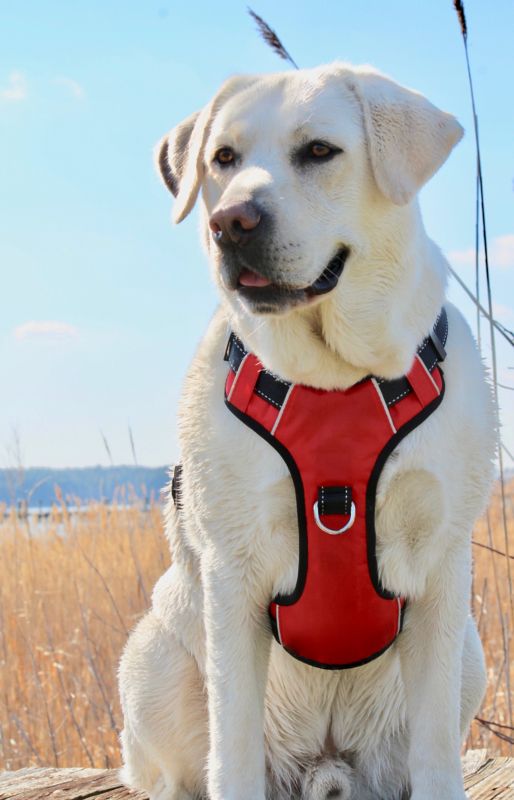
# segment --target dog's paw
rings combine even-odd
[[[353,774],[353,769],[342,760],[321,760],[306,771],[302,788],[302,800],[350,800],[352,792]]]

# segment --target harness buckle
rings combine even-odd
[[[318,500],[316,500],[313,506],[314,517],[317,525],[321,530],[331,535],[338,535],[347,531],[353,526],[356,515],[356,509],[355,504],[352,500],[350,510],[350,516],[348,521],[341,529],[331,529],[324,525],[320,518],[318,504]]]

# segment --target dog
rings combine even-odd
[[[185,379],[179,415],[182,468],[179,504],[167,504],[166,527],[174,563],[155,586],[151,609],[129,636],[118,675],[125,726],[122,734],[123,780],[156,800],[292,800],[404,800],[464,800],[460,747],[484,694],[486,679],[482,649],[470,610],[472,526],[487,504],[497,437],[490,388],[470,330],[458,310],[445,300],[447,262],[424,230],[416,194],[444,162],[464,132],[455,118],[372,68],[336,63],[314,69],[230,78],[202,110],[187,118],[160,141],[155,154],[163,180],[175,197],[174,222],[185,219],[201,193],[201,232],[220,303]],[[275,380],[324,392],[346,391],[373,375],[385,382],[406,375],[444,305],[449,324],[444,367],[445,395],[437,409],[397,444],[384,466],[376,489],[376,560],[381,586],[406,602],[402,631],[381,656],[352,669],[324,670],[293,658],[271,635],[269,600],[294,590],[299,572],[298,520],[292,476],[280,454],[232,413],[224,402],[227,332],[231,330]],[[318,292],[321,277],[330,283]]]

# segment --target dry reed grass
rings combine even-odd
[[[150,590],[169,562],[168,547],[163,535],[160,509],[156,505],[146,511],[136,506],[120,509],[92,503],[79,514],[69,516],[63,503],[59,504],[40,532],[30,531],[27,522],[10,515],[0,526],[0,769],[16,769],[32,765],[86,766],[111,767],[119,764],[118,734],[121,721],[116,685],[116,665],[128,631],[148,605]],[[480,718],[512,727],[509,688],[512,679],[510,651],[512,620],[505,558],[477,545],[475,549],[475,608],[488,661],[489,689]],[[498,492],[494,494],[489,514],[491,535],[483,519],[474,534],[477,542],[505,550]],[[475,721],[468,745],[487,748],[492,753],[509,753],[509,744]],[[514,485],[511,481],[508,499],[511,529]],[[496,726],[497,732],[511,737],[514,731]]]
[[[482,721],[473,723],[467,745],[471,748],[487,748],[490,752],[507,755],[513,755],[514,732],[512,688],[514,684],[514,599],[511,582],[514,578],[514,480],[510,480],[505,487],[505,516],[504,520],[500,485],[495,487],[487,513],[477,524],[474,534],[474,571],[473,610],[478,626],[485,652],[488,672],[488,687],[486,697],[478,716]],[[487,726],[487,721],[494,721],[497,725]]]
[[[121,718],[116,685],[117,662],[128,632],[148,605],[153,584],[169,563],[168,547],[163,535],[160,508],[154,505],[147,512],[137,506],[120,509],[102,504],[91,504],[79,514],[69,515],[60,503],[39,532],[30,531],[27,523],[10,516],[0,527],[0,769],[17,769],[32,765],[113,767],[119,764],[118,736]]]

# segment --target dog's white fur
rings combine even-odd
[[[471,571],[470,532],[487,499],[495,440],[490,394],[471,333],[459,312],[448,303],[449,333],[445,365],[446,394],[440,408],[400,444],[385,466],[378,487],[376,528],[379,569],[384,586],[409,599],[404,630],[393,647],[370,664],[348,671],[324,671],[297,662],[272,640],[266,612],[271,596],[293,588],[297,572],[297,528],[293,484],[279,454],[226,410],[223,400],[227,322],[269,369],[286,379],[322,388],[346,388],[369,373],[394,378],[407,372],[418,344],[429,331],[444,300],[447,265],[440,252],[424,231],[416,198],[419,189],[441,165],[463,133],[455,118],[371,69],[338,64],[314,70],[230,79],[201,113],[192,116],[165,138],[160,162],[174,174],[177,220],[184,218],[202,190],[202,230],[222,302],[196,354],[185,384],[180,413],[184,508],[179,514],[170,503],[166,522],[174,564],[155,586],[151,609],[130,636],[119,670],[125,725],[122,737],[125,781],[150,793],[151,800],[265,800],[351,798],[391,800],[463,800],[464,795],[459,756],[460,745],[484,692],[485,675],[481,645],[469,611]],[[263,255],[277,282],[306,286],[314,281],[342,243],[351,250],[337,289],[314,302],[261,316],[224,285],[223,252],[209,235],[207,222],[213,210],[257,196],[275,222]],[[327,163],[302,172],[290,155],[299,142],[322,139],[345,151]],[[221,170],[212,157],[220,146],[232,146],[242,157],[234,168]]]

